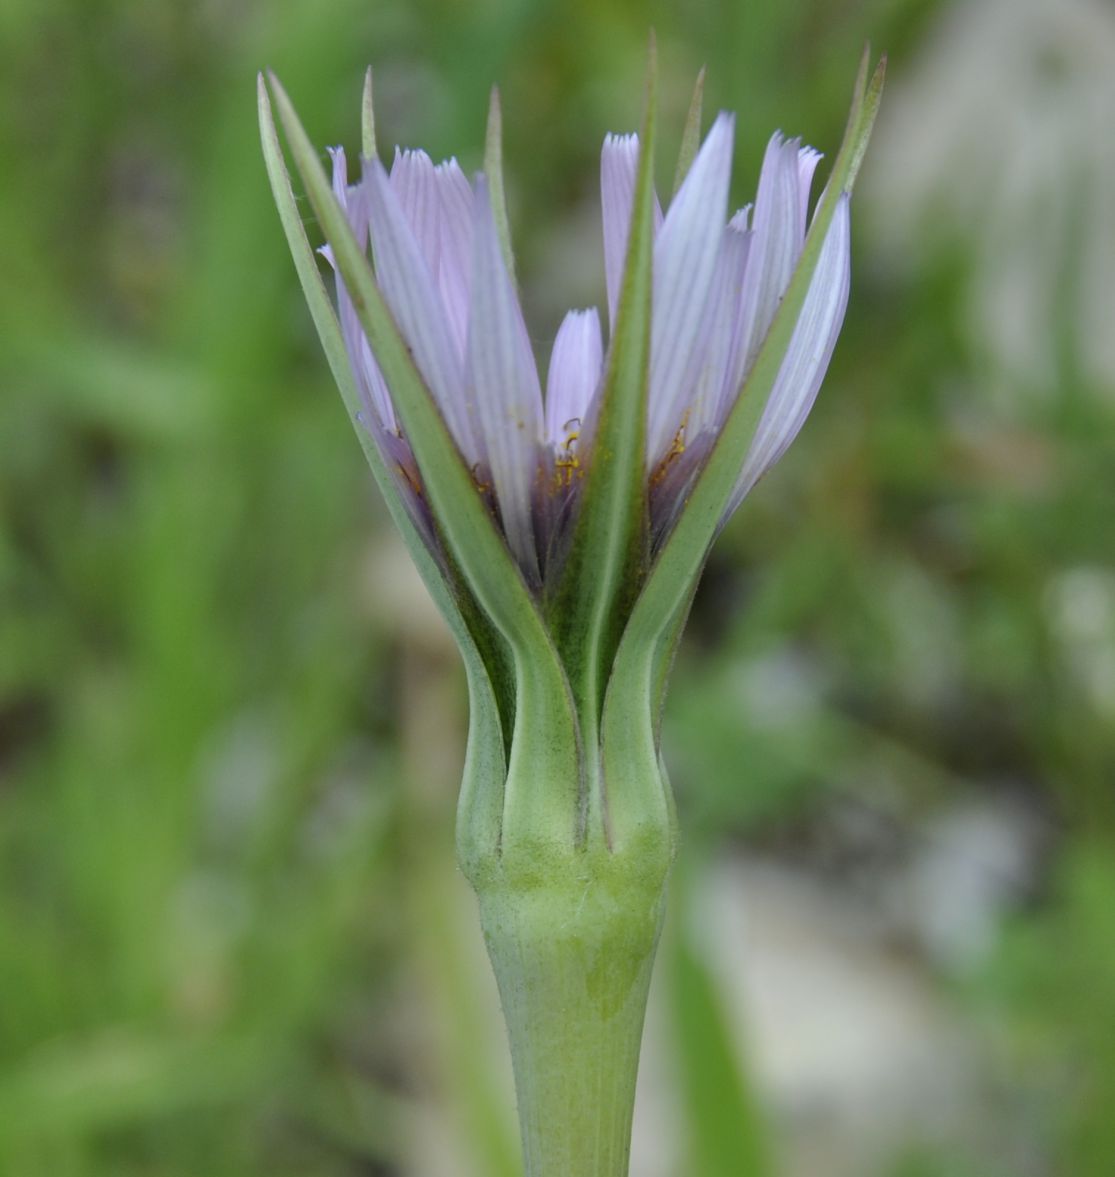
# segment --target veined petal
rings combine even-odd
[[[754,236],[747,273],[740,333],[744,374],[748,370],[766,335],[783,294],[793,273],[804,239],[804,203],[800,193],[802,173],[806,165],[801,162],[798,142],[786,141],[777,132],[769,141],[761,171],[752,225]]]
[[[463,358],[467,335],[468,295],[472,256],[472,189],[455,159],[434,165],[427,153],[421,150],[397,151],[390,174],[391,184],[414,235],[419,244],[444,305],[457,354]]]
[[[740,245],[734,246],[743,252],[743,277],[735,303],[731,342],[727,359],[715,417],[717,429],[722,424],[740,390],[745,373],[745,365],[747,358],[747,341],[745,337],[745,317],[748,312],[747,283],[754,245],[754,232],[751,226],[753,206],[747,205],[735,213],[729,222],[727,234],[730,241],[739,239]]]
[[[850,288],[850,197],[845,193],[839,200],[789,346],[754,437],[725,517],[732,512],[763,475],[780,459],[803,425],[814,403],[827,368],[843,321]]]
[[[422,249],[381,163],[377,160],[366,161],[363,184],[368,206],[377,279],[397,325],[412,351],[416,363],[467,463],[474,464],[484,456],[469,410],[460,357],[453,346],[446,313]]]
[[[441,206],[435,180],[433,161],[424,150],[396,150],[390,173],[390,183],[413,234],[421,249],[431,274],[436,275],[439,267]]]
[[[655,245],[647,433],[647,455],[651,465],[667,449],[682,424],[686,400],[692,386],[694,358],[700,339],[726,217],[735,118],[723,112],[716,120],[667,213]]]
[[[800,209],[799,231],[803,240],[808,222],[808,207],[814,173],[820,161],[823,157],[822,153],[809,146],[799,147],[798,158]]]
[[[733,223],[724,229],[711,290],[709,312],[706,316],[705,331],[697,357],[696,379],[688,399],[686,438],[693,438],[718,427],[726,411],[725,392],[729,382],[729,369],[736,341],[744,278],[751,238],[750,232]]]
[[[601,159],[601,187],[605,272],[610,332],[614,334],[616,313],[624,268],[639,156],[639,140],[636,134],[622,135],[609,134],[605,138]],[[661,227],[663,216],[656,197],[655,202],[655,228]]]
[[[624,262],[638,158],[638,135],[618,135],[608,134],[604,141],[601,160],[601,195],[605,270],[609,323],[613,333]]]
[[[437,271],[437,282],[458,351],[463,357],[466,346],[472,259],[473,194],[467,179],[454,158],[435,166],[434,173],[440,206],[440,252]]]
[[[545,405],[546,437],[554,447],[563,446],[572,431],[577,430],[583,422],[602,375],[603,353],[600,320],[595,308],[570,311],[564,318],[554,342],[548,374]]]
[[[500,516],[510,548],[529,577],[538,578],[538,566],[531,507],[532,491],[538,467],[542,428],[542,400],[538,375],[514,286],[507,271],[492,210],[486,178],[480,175],[476,182],[474,201],[472,303],[468,337],[468,372]]]

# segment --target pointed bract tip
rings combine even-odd
[[[865,43],[858,66],[856,78],[853,90],[853,106],[858,106],[862,100],[866,90],[870,66],[870,43]]]
[[[697,75],[683,131],[674,181],[674,189],[675,193],[679,190],[698,151],[700,144],[700,132],[703,109],[703,94],[707,67],[702,66]]]
[[[361,108],[361,148],[363,157],[369,159],[377,155],[377,150],[373,94],[373,71],[370,65],[366,69],[363,86]]]
[[[657,96],[657,46],[655,33],[652,27],[649,35],[646,74],[646,109],[644,113],[644,130],[652,119]]]
[[[872,51],[870,42],[865,42],[861,57],[854,89],[854,104],[858,105],[869,91],[877,93],[881,90],[886,71],[887,61],[887,54],[884,52],[872,71],[871,64]]]
[[[514,262],[503,177],[502,154],[502,118],[498,86],[492,86],[486,130],[484,156],[484,170],[490,189],[490,201],[508,274],[514,275]]]
[[[686,130],[692,122],[699,128],[703,107],[703,101],[707,70],[707,66],[702,65],[697,73],[687,115],[687,121]]]
[[[489,141],[500,142],[502,130],[502,112],[500,94],[498,85],[493,85],[490,92],[487,122],[487,137]]]
[[[257,108],[260,131],[266,156],[269,146],[269,139],[276,139],[276,133],[270,95],[268,90],[264,71],[260,70],[257,74]]]
[[[269,68],[264,71],[267,85],[272,96],[279,105],[280,109],[287,108],[293,113],[293,105],[290,100],[276,73]]]

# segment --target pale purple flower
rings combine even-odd
[[[495,516],[527,581],[536,585],[549,576],[575,514],[584,472],[593,461],[593,420],[609,358],[596,309],[570,311],[556,335],[543,391],[513,278],[508,271],[484,175],[469,183],[454,159],[437,165],[422,151],[397,152],[389,173],[378,160],[365,161],[362,178],[350,186],[343,150],[332,151],[334,189],[360,243],[369,245],[378,285],[458,448]],[[653,551],[662,544],[748,375],[797,265],[807,231],[810,191],[819,153],[776,133],[766,149],[755,204],[728,215],[734,119],[719,115],[664,214],[656,205],[645,464]],[[842,322],[849,292],[849,196],[841,195],[788,350],[739,475],[725,519],[792,443],[814,403]],[[425,504],[418,469],[397,420],[389,391],[339,275],[338,314],[369,429],[395,471],[407,505],[436,551],[436,528]],[[604,274],[609,324],[615,323],[638,165],[637,136],[607,136],[603,147],[601,173]]]

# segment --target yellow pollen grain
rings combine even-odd
[[[561,455],[555,458],[555,490],[569,487],[575,477],[583,476],[583,471],[580,460],[575,451],[574,446],[580,435],[579,428],[569,432],[563,443]],[[575,417],[566,426],[576,421],[579,426],[579,421]]]

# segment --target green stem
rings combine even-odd
[[[627,1177],[638,1059],[649,983],[664,908],[665,870],[647,872],[605,850],[577,852],[516,886],[500,871],[478,884],[481,919],[499,987],[510,1040],[527,1177]]]

